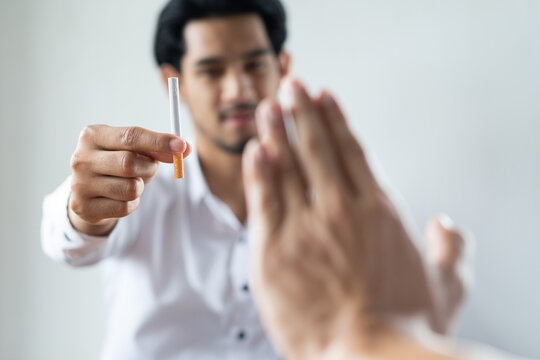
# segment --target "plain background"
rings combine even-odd
[[[540,144],[537,139],[540,132],[540,0],[409,0],[363,1],[287,0],[290,35],[287,47],[293,54],[293,73],[305,80],[313,91],[325,87],[335,91],[346,109],[356,131],[382,165],[388,177],[407,202],[420,231],[430,214],[443,210],[474,231],[477,240],[476,281],[463,315],[459,333],[460,337],[482,341],[524,356],[540,358]],[[2,0],[0,7],[0,148],[1,152],[0,281],[0,359],[97,359],[105,328],[99,268],[73,269],[51,262],[40,250],[39,233],[42,199],[69,174],[69,158],[76,145],[79,132],[86,124],[137,125],[160,131],[168,131],[168,102],[151,53],[156,16],[164,1],[121,0],[71,1]]]

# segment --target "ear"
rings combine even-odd
[[[286,77],[289,73],[290,63],[290,56],[288,52],[283,50],[279,53],[278,57],[279,65],[280,65],[281,77],[282,78]]]
[[[168,92],[168,78],[171,77],[178,77],[179,79],[179,85],[181,88],[181,78],[179,73],[177,69],[173,66],[169,64],[165,63],[161,65],[160,66],[160,70],[162,81],[164,85],[167,92]],[[182,103],[183,99],[183,91],[180,91],[180,100]]]

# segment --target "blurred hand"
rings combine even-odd
[[[352,333],[372,334],[388,316],[420,314],[444,331],[449,317],[443,311],[455,312],[461,300],[461,294],[455,304],[445,299],[452,293],[440,279],[452,273],[459,254],[447,261],[447,249],[463,241],[458,232],[449,237],[443,230],[430,233],[432,253],[443,250],[443,256],[433,255],[430,264],[438,273],[429,279],[421,258],[392,202],[379,185],[367,162],[362,148],[349,129],[344,116],[332,96],[324,92],[315,99],[310,98],[300,83],[293,81],[288,83],[289,98],[293,99],[291,108],[299,142],[293,150],[288,143],[280,107],[272,101],[264,101],[256,113],[262,142],[251,141],[244,155],[244,180],[249,211],[252,245],[251,268],[254,296],[264,323],[274,344],[288,357],[300,359],[299,353],[315,356],[337,338],[346,338]],[[443,289],[444,305],[435,304],[431,291]],[[440,281],[436,288],[429,281]]]
[[[428,223],[425,232],[425,240],[427,245],[426,268],[431,278],[432,294],[434,298],[431,309],[428,313],[429,324],[433,330],[440,334],[447,334],[451,331],[472,281],[472,250],[473,242],[472,235],[465,236],[463,232],[459,230],[447,215],[442,214],[432,218]]]
[[[69,218],[75,228],[80,231],[92,235],[104,235],[112,229],[118,218],[124,217],[135,210],[138,206],[140,197],[146,184],[155,176],[158,168],[158,162],[173,163],[173,154],[182,152],[185,158],[191,151],[190,144],[172,134],[157,133],[138,127],[112,127],[104,125],[92,125],[86,127],[81,133],[77,147],[71,159],[72,177],[71,194],[69,204]]]

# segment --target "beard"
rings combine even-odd
[[[196,123],[196,127],[212,141],[212,143],[222,150],[230,154],[237,155],[242,155],[245,148],[250,139],[256,137],[256,135],[248,136],[235,142],[227,142],[218,136],[212,135],[202,126]],[[249,103],[239,103],[223,109],[218,112],[218,121],[221,123],[225,121],[227,116],[231,113],[238,111],[255,111],[257,104],[248,102]]]
[[[242,155],[243,152],[247,144],[252,137],[249,138],[245,139],[243,139],[233,144],[228,144],[217,138],[213,138],[211,139],[214,144],[224,151],[230,154],[237,155]]]
[[[227,153],[234,155],[242,155],[243,152],[248,142],[253,138],[257,138],[257,134],[250,135],[243,138],[234,142],[227,142],[223,139],[218,136],[212,135],[202,126],[199,124],[195,123],[195,127],[199,130],[201,134],[211,141],[216,146]]]

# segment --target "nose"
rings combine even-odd
[[[223,80],[222,91],[222,102],[228,104],[252,102],[256,101],[256,93],[254,87],[253,79],[246,72],[241,69],[236,68],[229,70]]]

